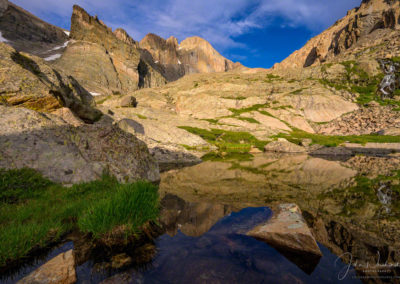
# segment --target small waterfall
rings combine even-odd
[[[392,192],[389,185],[387,184],[383,184],[378,188],[377,192],[377,196],[379,200],[383,206],[387,214],[389,214],[391,211],[390,207],[392,199]]]
[[[398,63],[394,62],[389,59],[380,59],[379,62],[382,69],[385,75],[381,82],[379,86],[379,89],[382,94],[382,99],[393,98],[394,94],[394,92],[400,85],[400,79],[398,75],[400,71],[400,63]]]

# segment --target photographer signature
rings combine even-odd
[[[400,266],[400,262],[391,263],[386,260],[384,263],[381,263],[381,257],[379,251],[377,253],[377,261],[373,263],[368,262],[364,263],[362,263],[357,260],[356,259],[353,263],[353,256],[350,252],[346,252],[339,256],[337,258],[334,263],[336,268],[341,263],[338,263],[342,258],[347,257],[349,258],[349,262],[343,266],[340,270],[338,274],[338,280],[342,280],[346,278],[348,275],[351,268],[359,268],[371,270],[377,270],[388,269],[399,268]]]

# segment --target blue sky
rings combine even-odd
[[[294,51],[300,48],[313,36],[318,34],[331,25],[338,19],[346,15],[346,11],[360,5],[361,0],[194,0],[58,0],[10,0],[13,2],[49,22],[66,29],[70,28],[70,19],[73,4],[78,4],[88,11],[91,15],[96,15],[112,28],[122,27],[136,40],[141,40],[147,33],[151,32],[166,38],[172,35],[177,37],[180,42],[187,37],[196,35],[205,38],[224,56],[234,61],[239,61],[249,67],[260,67],[269,68],[276,62],[280,62]]]

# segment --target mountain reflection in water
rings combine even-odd
[[[306,283],[396,283],[400,274],[399,267],[365,269],[367,263],[370,268],[376,264],[395,264],[400,262],[400,157],[379,157],[360,156],[335,158],[292,155],[260,154],[253,157],[221,157],[193,166],[163,173],[160,186],[160,194],[162,207],[160,222],[162,229],[154,240],[150,238],[138,248],[122,248],[123,252],[135,259],[134,264],[122,269],[113,269],[110,260],[115,252],[111,251],[99,258],[99,247],[96,254],[91,253],[92,246],[79,236],[49,253],[45,259],[41,259],[13,274],[0,279],[0,283],[13,283],[25,276],[52,256],[73,247],[78,260],[76,268],[78,283]],[[262,241],[246,236],[247,231],[271,217],[271,208],[282,203],[296,203],[300,208],[319,245],[323,255],[320,259],[311,259],[305,255],[295,255],[275,249]]]

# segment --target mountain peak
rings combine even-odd
[[[7,10],[8,6],[8,1],[6,0],[0,0],[0,15],[1,17],[6,10]]]
[[[189,49],[196,48],[200,46],[203,47],[210,48],[214,49],[210,43],[206,40],[198,36],[193,36],[187,38],[181,42],[180,47],[183,48]]]
[[[71,28],[70,35],[72,39],[79,40],[86,40],[98,43],[99,42],[103,41],[105,37],[113,36],[112,29],[106,26],[103,22],[99,20],[97,16],[94,17],[90,15],[81,7],[77,5],[73,5],[73,11],[71,19]]]
[[[118,28],[113,32],[116,37],[120,40],[126,43],[127,44],[134,45],[138,46],[138,43],[134,40],[132,38],[125,30],[121,28]]]
[[[179,45],[177,38],[173,36],[171,36],[167,39],[166,43],[167,41],[167,44],[172,45],[176,47],[180,46]]]
[[[179,44],[177,38],[171,36],[166,40],[157,35],[150,33],[145,36],[140,42],[140,47],[148,51],[155,62],[163,66],[165,77],[170,81],[176,80],[186,74],[199,73],[225,72],[236,68],[242,66],[240,63],[235,63],[225,58],[216,51],[209,42],[202,38],[197,36],[187,38]]]

